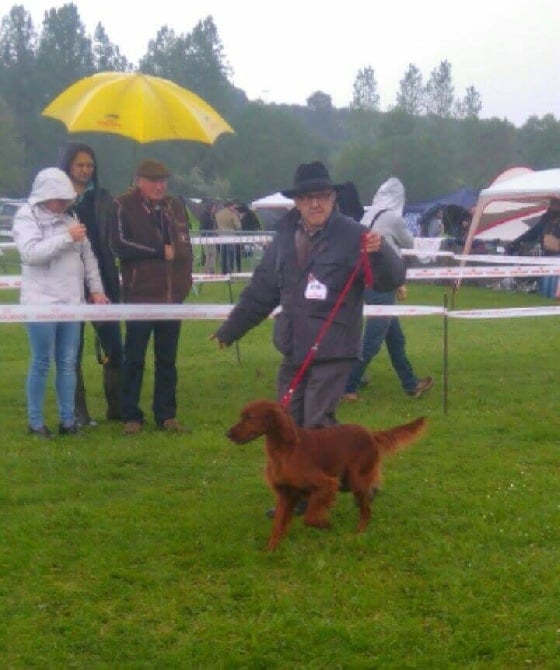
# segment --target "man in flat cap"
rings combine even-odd
[[[148,158],[137,167],[135,188],[117,198],[117,219],[112,231],[111,246],[120,263],[123,303],[183,303],[192,286],[192,250],[189,233],[189,224],[185,206],[180,199],[167,194],[167,181],[170,174],[166,165]],[[139,405],[147,347],[152,333],[154,341],[154,385],[152,409],[157,426],[169,432],[183,432],[187,430],[176,418],[176,395],[177,377],[176,360],[181,324],[180,320],[143,320],[126,322],[122,382],[121,409],[125,434],[137,434],[144,424],[144,414]]]

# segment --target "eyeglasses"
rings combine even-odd
[[[305,193],[297,196],[297,199],[301,202],[306,205],[310,204],[315,200],[321,203],[327,202],[333,195],[334,191],[330,190],[325,191],[321,191],[317,192]]]

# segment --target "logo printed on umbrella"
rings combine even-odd
[[[115,129],[116,128],[120,128],[122,125],[120,121],[120,114],[110,113],[105,115],[105,120],[99,121],[98,125],[102,127]]]

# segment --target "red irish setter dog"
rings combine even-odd
[[[266,480],[276,495],[275,515],[267,549],[274,550],[285,533],[293,516],[295,504],[304,496],[308,499],[304,523],[321,529],[330,527],[328,513],[335,501],[341,482],[352,492],[359,510],[358,532],[365,531],[371,516],[371,498],[380,483],[382,457],[414,441],[424,430],[427,421],[422,416],[410,423],[381,431],[373,431],[358,425],[343,424],[325,428],[305,429],[296,426],[289,414],[275,401],[261,400],[250,403],[242,410],[240,420],[226,432],[227,437],[237,444],[244,444],[264,434],[266,441]]]

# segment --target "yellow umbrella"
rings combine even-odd
[[[212,144],[220,134],[234,132],[230,125],[204,100],[190,91],[168,80],[140,73],[102,72],[79,80],[64,91],[43,110],[42,114],[62,121],[70,132],[90,132],[111,133],[125,136],[142,143],[166,140],[189,140]]]

